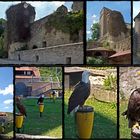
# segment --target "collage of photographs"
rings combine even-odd
[[[140,1],[85,1],[80,0],[78,1],[0,1],[0,140],[25,140],[36,139],[34,140],[47,139],[140,139]]]

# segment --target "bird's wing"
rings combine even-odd
[[[69,99],[68,108],[68,114],[76,107],[79,105],[83,105],[85,101],[88,97],[90,93],[90,89],[89,84],[83,83],[85,82],[80,82],[80,83],[76,85],[74,90]]]
[[[131,126],[136,122],[140,120],[140,89],[138,89],[134,91],[133,92],[130,97],[128,105],[128,110],[127,108],[128,112],[127,110],[127,115],[129,122],[129,127],[133,127]]]
[[[20,113],[26,116],[27,116],[25,107],[21,104],[17,104],[17,107]]]

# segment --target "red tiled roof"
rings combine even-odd
[[[122,56],[126,55],[131,54],[131,50],[125,50],[127,51],[118,52],[113,55],[108,58],[111,58],[121,56]]]
[[[7,116],[7,113],[5,112],[0,112],[0,116]]]
[[[102,47],[96,47],[98,48],[87,49],[87,51],[112,51],[114,50],[110,50],[106,48]]]
[[[21,76],[17,75],[16,78],[16,79],[20,78],[18,79],[37,79],[41,77],[36,77],[32,76],[34,77],[30,76]]]
[[[40,73],[38,68],[34,67],[16,67],[16,71],[33,71],[35,79],[36,78],[40,78]],[[32,76],[29,76],[25,75],[27,76],[16,75],[16,78],[32,78]]]

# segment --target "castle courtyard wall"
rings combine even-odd
[[[62,64],[66,64],[69,62],[66,61],[71,61],[70,63],[73,64],[83,64],[83,42],[79,42],[79,43],[66,44],[54,46],[50,47],[34,49],[30,50],[19,51],[11,52],[10,56],[9,54],[9,59],[14,60],[21,61],[25,61],[29,63],[30,64]]]

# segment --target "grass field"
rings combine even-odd
[[[53,137],[61,138],[62,136],[62,100],[58,98],[54,104],[53,101],[49,99],[45,99],[44,102],[44,111],[41,118],[40,117],[39,111],[37,103],[37,99],[24,99],[22,102],[26,108],[27,113],[27,117],[24,122],[24,130],[22,133],[26,134],[39,135],[43,135]]]
[[[88,105],[94,107],[95,112],[94,121],[94,126],[92,134],[92,138],[116,138],[117,136],[117,115],[116,104],[114,103],[106,103],[100,102],[91,98],[86,101],[86,105]],[[74,116],[68,115],[67,114],[68,99],[71,93],[67,92],[65,94],[65,131],[64,129],[65,134],[65,138],[76,138],[76,133],[75,129]]]
[[[127,108],[128,101],[121,101],[120,104],[120,138],[126,138],[130,139],[131,137],[131,131],[128,127],[128,121],[125,117],[121,115]]]

